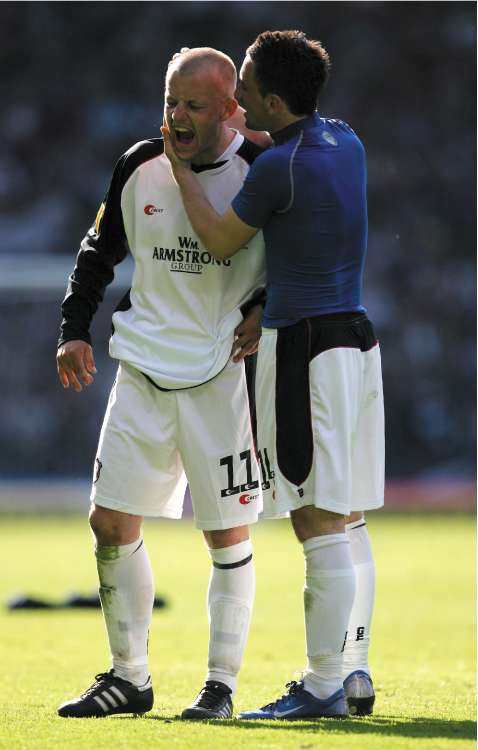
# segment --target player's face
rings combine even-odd
[[[240,70],[239,79],[236,96],[240,105],[245,111],[245,118],[246,126],[253,130],[269,130],[269,119],[264,99],[259,90],[255,74],[254,63],[247,55]]]
[[[219,155],[217,151],[222,123],[230,116],[226,105],[232,100],[222,97],[214,73],[203,68],[196,72],[182,73],[174,70],[166,79],[165,102],[165,117],[171,136],[173,147],[180,158],[199,164],[213,162]]]

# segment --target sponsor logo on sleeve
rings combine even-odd
[[[161,213],[165,210],[162,208],[158,208],[153,204],[148,204],[144,206],[144,213],[149,216],[153,215],[157,213]]]

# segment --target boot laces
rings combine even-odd
[[[92,694],[97,691],[99,687],[104,687],[104,682],[110,678],[111,680],[112,675],[108,672],[103,672],[105,673],[100,673],[95,676],[95,682],[82,694],[82,698],[86,697]]]
[[[204,686],[200,692],[195,706],[207,709],[215,707],[218,699],[226,697],[227,693],[218,686],[214,684],[212,685],[209,684]]]
[[[287,692],[275,701],[268,704],[262,707],[261,710],[274,709],[278,704],[289,696],[294,695],[298,692],[303,689],[303,682],[291,681],[284,686],[288,688]]]

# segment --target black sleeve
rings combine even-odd
[[[124,185],[135,170],[141,163],[162,153],[163,149],[162,139],[152,139],[137,144],[122,156],[116,165],[108,191],[100,208],[95,222],[82,241],[74,270],[70,276],[66,294],[61,307],[62,313],[61,331],[58,346],[70,340],[82,340],[91,344],[89,330],[92,318],[104,296],[106,286],[114,280],[114,267],[126,257],[128,249],[121,208],[121,197]]]
[[[236,153],[243,159],[251,166],[257,157],[265,151],[268,150],[251,141],[244,137],[244,140]]]

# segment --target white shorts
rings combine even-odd
[[[261,477],[255,452],[244,363],[235,364],[231,360],[223,371],[210,381],[194,388],[174,391],[160,391],[133,367],[121,362],[110,396],[99,441],[92,487],[91,500],[97,505],[135,515],[181,518],[185,487],[189,483],[196,526],[206,530],[221,530],[255,522],[262,507]]]
[[[264,517],[280,517],[307,504],[346,516],[352,512],[375,509],[383,505],[384,491],[384,417],[380,351],[370,321],[362,314],[341,314],[307,319],[288,327],[277,329],[263,329],[257,364],[256,394],[258,445],[266,448],[274,477],[275,491],[264,496]]]

